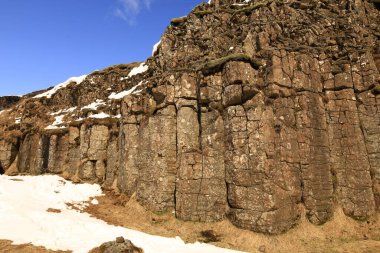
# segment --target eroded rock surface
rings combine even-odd
[[[379,4],[375,1],[264,1],[214,0],[197,6],[187,17],[173,19],[163,36],[157,51],[144,64],[138,63],[114,66],[90,74],[80,83],[73,82],[50,97],[34,97],[46,91],[29,94],[0,114],[0,166],[3,171],[10,169],[29,174],[56,173],[75,181],[98,182],[108,189],[112,189],[131,195],[135,194],[140,203],[155,212],[174,211],[178,219],[208,222],[229,218],[236,226],[255,231],[274,234],[285,232],[298,223],[302,208],[306,210],[308,219],[315,224],[323,224],[331,218],[337,205],[341,206],[346,214],[356,219],[367,219],[380,209],[380,23]]]

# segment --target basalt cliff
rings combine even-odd
[[[194,8],[188,16],[173,19],[155,48],[153,55],[144,62],[118,65],[77,78],[73,78],[57,86],[20,97],[0,97],[0,172],[8,174],[57,174],[77,182],[96,182],[108,189],[135,196],[142,205],[154,212],[175,211],[176,217],[183,220],[207,222],[228,219],[238,227],[264,233],[276,234],[285,232],[299,223],[301,212],[305,212],[311,223],[322,224],[331,219],[337,206],[342,208],[345,214],[355,219],[366,220],[380,210],[380,4],[378,0],[321,0],[283,0],[212,0]]]

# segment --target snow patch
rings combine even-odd
[[[110,115],[103,112],[100,113],[91,115],[90,114],[89,118],[95,118],[100,119],[109,118],[110,116]]]
[[[56,129],[65,128],[65,126],[59,126],[63,124],[63,119],[65,115],[60,115],[55,117],[55,121],[50,125],[45,128],[46,129]]]
[[[72,108],[64,109],[60,110],[56,112],[51,113],[49,114],[53,116],[65,113],[69,113],[74,111],[77,107],[70,107]]]
[[[161,44],[161,40],[160,40],[153,46],[152,55],[153,57],[156,53],[160,44]]]
[[[19,117],[15,119],[15,124],[20,124],[21,122],[21,117]]]
[[[0,239],[13,241],[13,244],[26,244],[30,243],[36,246],[43,246],[52,250],[66,250],[75,253],[85,253],[107,241],[113,241],[118,235],[130,240],[137,246],[143,248],[145,253],[232,253],[239,252],[201,243],[185,244],[179,237],[173,238],[168,238],[146,234],[135,230],[110,225],[103,221],[93,218],[87,213],[68,208],[68,205],[88,205],[89,201],[96,203],[92,198],[103,195],[100,186],[95,184],[74,184],[55,175],[34,176],[22,176],[12,177],[0,175]],[[60,213],[47,212],[48,208],[60,210]]]
[[[83,107],[81,110],[87,109],[96,110],[99,106],[103,105],[107,105],[106,104],[103,100],[97,99],[96,101],[88,105]]]
[[[50,98],[60,89],[64,88],[72,82],[75,82],[77,85],[83,82],[87,75],[83,75],[79,77],[72,77],[67,80],[64,82],[57,85],[51,89],[41,94],[34,96],[34,98],[40,98],[45,97]]]
[[[131,94],[134,94],[136,89],[137,88],[142,84],[142,80],[140,83],[128,90],[127,90],[117,93],[114,92],[107,98],[117,100],[119,99],[123,99],[122,98]]]
[[[140,74],[146,72],[149,68],[149,66],[144,63],[146,62],[141,63],[138,67],[133,68],[129,73],[127,77],[130,78],[138,74]]]
[[[91,84],[95,84],[96,83],[93,79],[93,77],[92,77],[88,79],[90,83]]]

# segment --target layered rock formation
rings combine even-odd
[[[178,219],[207,222],[229,218],[236,226],[256,231],[275,234],[285,232],[298,223],[302,208],[306,209],[309,220],[315,224],[322,224],[331,218],[337,205],[341,206],[346,214],[356,219],[366,219],[380,209],[380,17],[379,3],[359,0],[325,1],[264,1],[214,0],[197,6],[187,17],[173,19],[163,36],[157,50],[146,62],[115,66],[90,74],[82,81],[67,82],[50,95],[41,92],[26,96],[15,105],[0,113],[0,169],[6,173],[25,173],[30,174],[55,173],[76,181],[97,182],[107,188],[131,195],[135,193],[140,203],[153,211],[174,211]]]

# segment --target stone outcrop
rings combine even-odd
[[[98,182],[105,188],[136,196],[140,203],[155,212],[174,211],[178,219],[206,222],[228,219],[239,227],[265,233],[279,234],[298,224],[302,210],[306,210],[309,221],[315,224],[323,224],[331,218],[337,205],[342,207],[346,215],[356,219],[367,219],[380,210],[380,17],[378,2],[370,1],[249,1],[214,0],[209,4],[203,3],[195,8],[187,17],[174,19],[162,37],[157,51],[144,63],[147,68],[137,74],[130,74],[145,66],[139,63],[115,66],[89,74],[81,84],[72,83],[49,97],[33,97],[40,92],[25,96],[15,105],[0,113],[0,168],[5,172],[10,169],[29,174],[55,173],[75,181]],[[125,96],[114,96],[128,90]]]

